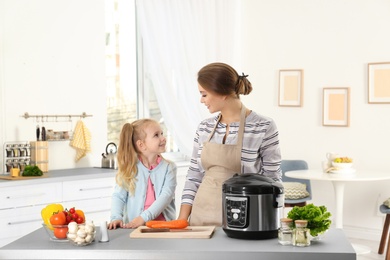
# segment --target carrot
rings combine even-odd
[[[150,228],[161,228],[178,229],[182,229],[187,227],[188,225],[188,221],[186,220],[174,220],[170,221],[150,221],[146,222],[146,226]]]
[[[163,222],[167,222],[165,221],[160,221],[153,220],[146,222],[146,226],[150,228],[152,228],[153,225]]]

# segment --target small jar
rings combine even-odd
[[[308,224],[307,220],[295,220],[295,228],[293,231],[293,245],[296,246],[302,247],[309,246],[310,244],[310,238],[309,233],[310,235],[310,231],[307,227],[307,223]]]
[[[13,153],[14,157],[19,157],[20,156],[20,152],[19,148],[17,144],[16,144],[14,145],[13,146]]]
[[[279,244],[284,245],[291,245],[292,243],[292,238],[293,230],[292,228],[293,220],[288,218],[281,218],[280,221],[281,226],[278,231],[278,240]]]

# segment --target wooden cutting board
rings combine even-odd
[[[211,238],[214,232],[215,228],[215,226],[189,226],[190,230],[192,231],[180,232],[160,232],[150,233],[152,232],[145,233],[141,233],[140,229],[144,229],[148,227],[144,226],[140,226],[132,232],[130,233],[130,237],[133,238],[200,238],[207,239]]]
[[[8,175],[0,175],[0,179],[9,180],[22,180],[38,178],[42,178],[47,177],[44,173],[42,176],[15,176],[15,177]]]

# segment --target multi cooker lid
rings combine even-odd
[[[222,189],[224,193],[239,194],[283,194],[283,187],[281,183],[277,182],[272,179],[268,177],[263,176],[259,174],[235,174],[233,177],[225,181],[223,185]]]

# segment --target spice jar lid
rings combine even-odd
[[[282,218],[279,220],[283,223],[289,223],[293,222],[293,220],[289,218]]]
[[[298,227],[306,227],[308,223],[308,221],[306,220],[295,220],[295,225]]]

